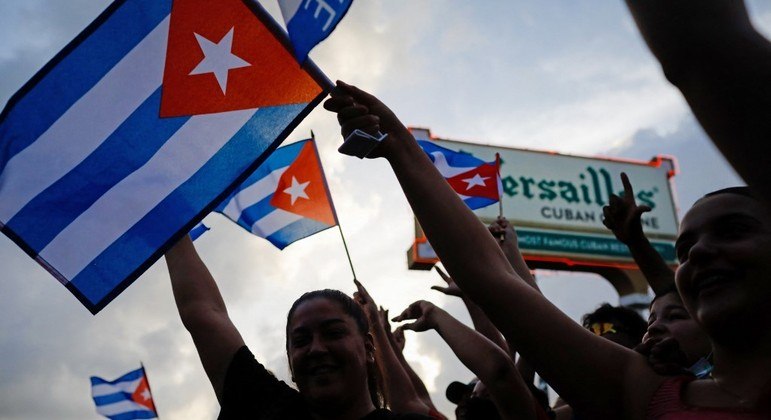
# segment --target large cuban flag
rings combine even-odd
[[[157,414],[144,368],[143,367],[126,374],[113,381],[109,381],[95,376],[91,377],[92,396],[98,413],[112,420],[148,419],[157,418]]]
[[[267,240],[281,250],[293,242],[334,226],[338,224],[337,218],[327,186],[314,140],[305,140],[279,148],[225,201],[216,210],[235,222],[248,231]]]
[[[297,58],[299,62],[304,62],[313,47],[328,37],[346,13],[354,0],[278,0],[281,11]]]
[[[468,206],[472,210],[488,206],[499,201],[502,188],[499,173],[499,163],[497,159],[493,162],[486,162],[470,154],[452,150],[440,146],[428,140],[420,139],[418,143],[453,189]]]
[[[66,286],[93,314],[103,308],[240,184],[321,99],[330,83],[310,62],[301,68],[288,49],[284,32],[257,3],[240,0],[117,0],[13,97],[0,115],[0,224],[1,230]]]

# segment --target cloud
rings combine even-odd
[[[639,129],[628,141],[612,150],[610,154],[632,158],[646,160],[660,154],[676,157],[680,172],[674,179],[681,209],[680,216],[699,198],[709,192],[729,186],[744,185],[742,181],[715,147],[701,128],[693,115],[688,113],[673,130],[663,131],[652,128]]]

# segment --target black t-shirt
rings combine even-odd
[[[255,419],[263,420],[304,420],[313,419],[305,402],[298,391],[276,378],[261,365],[247,347],[243,346],[235,354],[226,374],[223,392],[221,411],[218,420],[227,420]],[[396,414],[384,409],[378,409],[365,416],[360,420],[429,420],[432,418],[418,414]]]

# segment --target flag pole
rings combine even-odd
[[[502,179],[500,173],[500,155],[497,151],[495,155],[496,159],[496,166],[498,179],[497,181],[502,183]],[[502,195],[502,191],[499,190],[499,195],[498,199],[499,207],[499,217],[503,217]]]
[[[142,361],[140,361],[140,365],[142,369],[148,388],[148,390],[150,393],[153,404],[154,411],[157,419],[160,420],[160,417],[158,413],[158,409],[155,403],[155,399],[152,392],[149,379]]]
[[[338,221],[338,227],[344,247],[349,263],[352,273],[354,280],[357,280],[357,278],[352,261],[342,229],[339,220]]]
[[[500,174],[500,155],[497,151],[494,158],[496,158],[497,180],[498,185],[500,188],[502,182],[502,178]],[[499,188],[498,195],[499,219],[503,217],[502,192]],[[505,239],[505,231],[499,238],[499,242],[503,243]]]
[[[337,216],[336,210],[333,205],[332,207],[335,220],[337,224],[338,228],[344,247],[345,252],[351,269],[354,280],[357,280],[357,278],[350,254],[345,237],[343,233],[339,219]],[[315,140],[315,135],[312,129],[310,132],[311,138],[313,140],[314,148],[316,147]],[[319,160],[319,168],[321,169],[323,177],[326,183],[326,177],[323,172],[323,167]],[[328,198],[332,204],[331,192],[329,192],[328,186],[327,188]],[[318,157],[318,151],[317,154]]]

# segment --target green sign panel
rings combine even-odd
[[[530,251],[544,251],[552,253],[594,256],[614,257],[630,259],[631,255],[626,245],[613,238],[596,236],[559,233],[524,229],[517,229],[519,247],[525,252]],[[654,247],[668,263],[674,264],[676,260],[674,242],[651,242]]]

